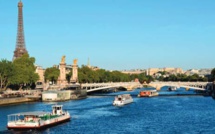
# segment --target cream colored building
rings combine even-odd
[[[164,67],[166,68],[149,68],[147,71],[147,75],[150,75],[151,76],[159,72],[164,72],[164,71],[170,74],[181,74],[185,72],[180,68],[168,68]]]
[[[145,70],[135,69],[137,70],[125,70],[121,71],[122,73],[127,74],[138,74],[145,73],[147,71]]]
[[[150,75],[151,76],[155,74],[160,71],[163,71],[163,69],[157,68],[149,68],[147,71],[147,75]]]
[[[163,71],[165,71],[171,74],[181,74],[185,72],[180,68],[163,68]]]
[[[45,71],[46,70],[41,67],[42,66],[37,66],[36,64],[36,72],[39,76],[39,80],[36,82],[39,82],[43,84],[45,80],[44,75]]]

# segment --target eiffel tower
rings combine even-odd
[[[17,34],[16,47],[14,53],[13,60],[15,60],[17,58],[21,57],[23,54],[28,53],[25,46],[24,32],[23,21],[23,11],[22,13],[23,4],[21,0],[20,1],[18,4],[18,25]]]

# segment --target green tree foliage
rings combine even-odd
[[[137,78],[141,80],[142,81],[149,81],[149,77],[145,75],[145,73],[139,75],[135,74],[134,75],[126,74],[122,73],[118,71],[112,71],[112,72],[104,70],[105,69],[93,70],[86,66],[82,65],[82,67],[78,69],[78,78],[80,83],[86,83],[109,82],[127,82],[135,80]]]
[[[149,76],[148,76],[144,73],[142,73],[138,75],[138,78],[141,84],[142,83],[149,81]]]
[[[3,60],[0,61],[0,88],[1,90],[5,90],[10,83],[11,83],[12,79],[12,78],[15,74],[15,70],[14,66],[11,61],[8,61],[3,59]]]
[[[55,67],[50,67],[52,68],[47,68],[45,71],[44,75],[45,77],[45,81],[48,81],[46,80],[53,82],[51,83],[56,83],[57,80],[59,76],[60,72],[60,70]]]
[[[211,73],[212,81],[215,81],[215,68],[213,69],[212,69]]]
[[[103,69],[99,69],[98,71],[97,69],[98,78],[98,82],[108,82],[109,80],[108,76],[109,76],[107,71]]]
[[[169,73],[165,71],[159,71],[158,73],[162,74],[160,75],[165,75]]]
[[[151,83],[149,82],[154,81],[154,78],[151,76],[147,76],[147,83]]]
[[[91,69],[86,66],[82,65],[82,67],[78,69],[78,74],[79,82],[82,83],[88,83],[99,82],[99,77],[97,72]]]
[[[176,74],[172,74],[167,77],[163,78],[163,81],[189,81],[193,82],[200,81],[207,81],[207,78],[199,76],[198,74],[195,74],[188,76],[184,74],[178,74],[174,75]]]
[[[114,71],[110,73],[112,74],[112,81],[114,82],[118,82],[122,81],[122,77],[123,77],[122,73],[118,71]]]
[[[17,74],[15,75],[14,75],[11,81],[11,85],[12,84],[16,86],[20,88],[18,89],[23,89],[21,88],[26,87],[28,88],[38,80],[39,80],[39,77],[37,73],[35,73],[36,67],[34,66],[35,60],[35,58],[31,57],[30,58],[28,54],[24,54],[23,56],[14,60],[13,64],[15,68],[15,71],[13,71]]]

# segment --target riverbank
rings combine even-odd
[[[38,99],[34,99],[25,97],[17,97],[13,98],[1,98],[0,101],[0,106],[5,105],[16,104],[20,103],[29,102],[38,101]]]

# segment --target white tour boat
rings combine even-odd
[[[170,86],[169,88],[168,86],[168,91],[176,91],[177,89],[178,88],[174,86]]]
[[[70,116],[69,112],[65,111],[62,110],[63,105],[56,105],[52,106],[52,113],[48,112],[39,111],[29,112],[25,112],[14,114],[8,115],[8,121],[7,128],[10,129],[40,129],[45,128],[49,126],[55,125],[60,123],[65,122],[70,120]]]
[[[133,99],[130,94],[124,94],[116,96],[114,101],[113,104],[113,105],[117,106],[121,106],[126,104],[134,102],[133,101]]]
[[[138,95],[138,97],[149,97],[158,96],[159,95],[157,91],[158,90],[144,90],[140,91],[140,93]]]

